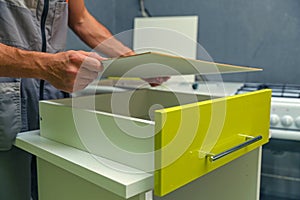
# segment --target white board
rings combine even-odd
[[[173,16],[169,17],[153,17],[135,18],[134,23],[134,29],[133,46],[134,50],[138,53],[142,53],[152,51],[183,57],[187,58],[196,59],[197,51],[198,18],[198,16]],[[194,82],[194,76],[178,76],[177,77],[173,77],[167,82]]]
[[[153,52],[146,52],[148,53],[143,53],[132,56],[122,57],[110,59],[103,61],[104,69],[102,77],[126,77],[149,78],[155,77],[174,76],[182,75],[215,74],[228,73],[243,72],[260,71],[261,69],[238,66],[217,63],[185,58],[177,56],[171,56],[171,55]]]

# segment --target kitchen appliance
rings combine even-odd
[[[270,126],[271,138],[269,143],[263,146],[262,168],[261,179],[261,200],[300,200],[300,85],[276,84],[246,83],[238,89],[236,93],[243,93],[268,88],[272,89],[272,98],[270,122]]]

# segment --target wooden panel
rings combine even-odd
[[[115,58],[102,61],[105,69],[101,77],[139,77],[143,78],[150,77],[156,77],[178,75],[208,74],[230,73],[237,72],[241,72],[258,71],[261,69],[230,65],[191,59],[164,54],[151,52],[143,53],[132,56]]]

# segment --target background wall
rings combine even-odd
[[[189,0],[145,0],[145,6],[153,17],[160,16],[199,15],[199,30],[198,41],[207,51],[216,62],[250,66],[263,68],[264,72],[230,75],[223,76],[225,80],[255,82],[287,83],[300,84],[300,40],[300,0]],[[85,2],[92,14],[111,30],[115,34],[128,30],[133,28],[133,19],[140,16],[138,0],[90,0]],[[70,31],[67,46],[68,49],[89,49],[78,41],[76,37]]]

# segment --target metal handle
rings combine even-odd
[[[223,152],[215,155],[208,154],[207,156],[208,156],[210,161],[212,162],[217,160],[221,158],[238,150],[245,147],[258,141],[262,139],[263,137],[260,135],[256,137],[253,137],[247,136],[246,139],[250,138],[252,138],[243,143],[238,145]]]

